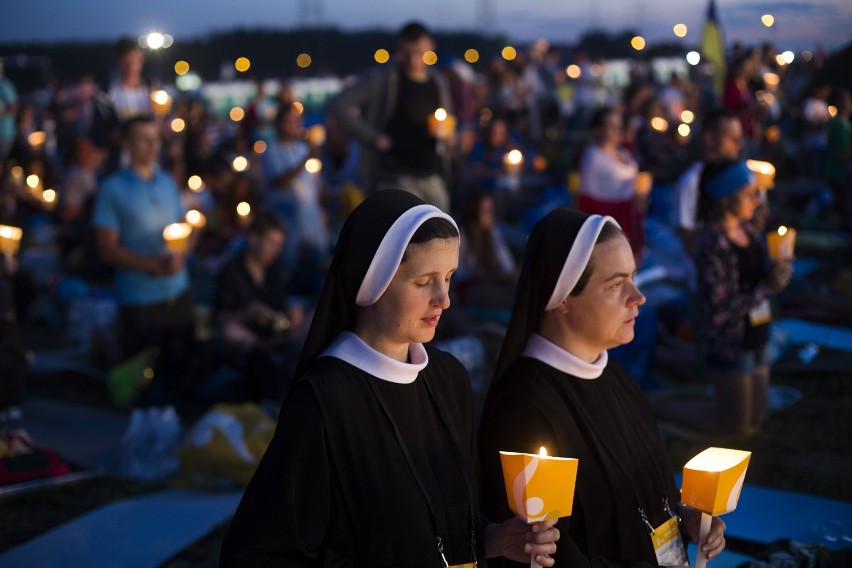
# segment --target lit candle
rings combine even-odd
[[[162,89],[151,91],[150,99],[151,98],[153,113],[158,116],[165,116],[170,111],[172,100],[168,92]]]
[[[239,203],[236,207],[236,212],[238,216],[238,224],[242,227],[246,227],[251,221],[251,205],[247,202],[244,201]]]
[[[764,190],[774,188],[775,168],[771,163],[762,161],[752,160],[747,160],[746,164],[749,169],[756,174],[758,186],[758,188]]]
[[[324,126],[320,124],[317,124],[307,129],[307,137],[308,141],[311,146],[320,146],[324,144],[326,139],[326,130]]]
[[[751,452],[711,447],[692,458],[683,468],[682,503],[702,512],[697,556],[694,568],[704,568],[707,559],[700,551],[705,543],[710,530],[713,516],[730,512],[735,509],[744,481]]]
[[[312,174],[316,174],[320,172],[322,168],[322,163],[319,159],[315,158],[310,158],[305,162],[305,167],[306,171]]]
[[[451,115],[443,108],[437,108],[434,114],[430,115],[428,121],[429,133],[434,137],[441,140],[445,140],[451,138],[455,132],[457,120],[455,116]]]
[[[168,251],[175,254],[184,254],[188,252],[189,246],[189,238],[192,231],[192,226],[188,223],[185,222],[181,223],[174,223],[167,226],[163,232],[163,237]]]
[[[578,463],[577,459],[548,456],[546,448],[541,447],[539,454],[531,454],[500,451],[500,457],[509,506],[516,515],[527,523],[544,521],[571,515]],[[531,560],[531,568],[540,567],[532,555]]]
[[[503,157],[503,164],[507,173],[511,174],[519,172],[525,160],[523,154],[520,150],[514,149],[506,153]]]
[[[49,210],[53,210],[57,205],[57,194],[55,190],[49,188],[42,190],[34,190],[34,193],[41,202],[45,208]]]
[[[651,172],[646,171],[642,171],[637,174],[634,183],[635,190],[638,195],[643,196],[649,195],[653,187],[653,176]]]
[[[767,244],[770,257],[774,260],[784,259],[789,260],[793,258],[796,238],[797,233],[795,229],[782,226],[780,226],[777,231],[768,233],[767,238]]]
[[[203,213],[197,210],[193,209],[186,212],[185,218],[186,222],[190,224],[193,229],[202,229],[206,224],[206,218]]]
[[[22,236],[22,229],[17,227],[2,225],[0,225],[0,253],[12,255],[16,254],[19,250]]]

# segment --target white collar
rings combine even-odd
[[[596,361],[592,363],[587,362],[558,346],[537,333],[533,333],[530,337],[521,355],[538,360],[562,372],[583,379],[595,379],[600,377],[608,361],[608,351],[603,351]]]
[[[411,343],[409,349],[409,356],[412,363],[405,363],[391,358],[377,351],[368,345],[352,331],[344,331],[339,334],[328,348],[324,350],[320,357],[327,356],[338,358],[373,376],[386,381],[399,384],[409,384],[415,381],[420,371],[428,365],[428,356],[423,345],[419,343]]]

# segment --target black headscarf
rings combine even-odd
[[[455,223],[449,216],[410,193],[400,190],[384,190],[372,194],[351,213],[343,225],[317,307],[298,362],[295,376],[299,378],[342,331],[354,331],[358,306],[370,305],[378,300],[398,267],[403,253],[417,227],[429,218],[440,217]],[[369,270],[373,289],[368,290],[364,280]],[[395,223],[407,213],[408,219],[405,228]],[[389,240],[384,240],[393,226],[394,230]],[[416,216],[411,210],[418,207]]]
[[[603,225],[608,222],[618,225],[612,217],[586,214],[569,208],[557,208],[549,213],[534,226],[528,240],[516,292],[512,316],[502,345],[489,391],[489,397],[493,394],[510,366],[523,351],[529,338],[536,330],[549,304],[554,307],[570,294],[585,269]]]

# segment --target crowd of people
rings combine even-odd
[[[793,258],[770,256],[762,233],[774,227],[765,192],[745,158],[774,161],[780,179],[809,175],[818,191],[805,199],[823,222],[848,232],[852,136],[849,94],[815,79],[823,54],[785,67],[771,47],[734,46],[725,90],[715,99],[705,66],[657,77],[648,61],[637,62],[623,91],[605,87],[600,62],[538,42],[512,62],[495,57],[481,75],[462,62],[432,67],[424,56],[437,48],[427,28],[412,22],[400,30],[395,61],[347,81],[319,116],[310,117],[285,80],[271,96],[262,85],[239,119],[216,116],[199,94],[176,93],[161,100],[143,78],[144,52],[133,39],[116,43],[113,82],[103,90],[91,78],[23,94],[0,73],[0,215],[3,261],[0,265],[0,406],[5,420],[18,418],[28,357],[17,323],[33,315],[36,295],[67,296],[72,277],[113,298],[117,306],[113,356],[99,362],[109,368],[144,353],[153,361],[154,379],[135,399],[141,405],[167,401],[208,404],[222,400],[283,401],[276,435],[244,497],[222,550],[225,566],[284,558],[309,562],[354,559],[373,565],[476,562],[477,558],[503,556],[513,561],[628,562],[660,562],[647,531],[680,515],[685,533],[697,539],[698,516],[680,505],[670,463],[656,433],[656,416],[715,434],[749,434],[766,417],[770,300],[790,283]],[[694,266],[695,279],[687,284],[697,356],[716,397],[696,407],[647,401],[634,379],[608,357],[608,350],[631,342],[644,298],[634,279],[652,245],[646,226],[650,219],[670,227]],[[522,524],[507,508],[497,449],[535,453],[544,444],[558,455],[578,456],[583,464],[571,524]],[[482,321],[501,330],[476,453],[477,411],[467,370],[452,356],[424,343],[470,332]],[[723,524],[717,518],[701,553],[713,557],[724,548]],[[825,185],[835,205],[827,207],[818,190]]]

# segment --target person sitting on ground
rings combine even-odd
[[[300,347],[298,339],[305,312],[300,306],[288,304],[287,287],[278,261],[287,235],[285,223],[273,212],[261,211],[253,219],[248,231],[246,248],[241,254],[225,264],[218,276],[214,307],[214,319],[224,346],[224,358],[244,373],[250,397],[254,401],[270,400],[281,401],[287,392]]]

